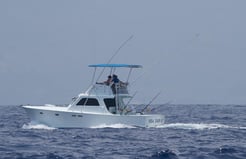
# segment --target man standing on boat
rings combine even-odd
[[[113,74],[113,77],[112,82],[115,84],[120,82],[120,80],[119,80],[117,75]]]
[[[116,85],[118,85],[120,81],[117,76],[118,75],[113,74],[112,82],[112,86],[111,87],[114,95],[115,93],[116,95]]]
[[[103,82],[105,83],[104,84],[108,85],[108,87],[111,83],[112,81],[112,77],[113,76],[109,75],[107,80]]]
[[[112,82],[112,86],[111,87],[114,94],[119,93],[119,92],[120,87],[122,91],[122,89],[126,89],[126,88],[128,84],[129,83],[125,83],[119,80],[117,75],[113,74]]]
[[[107,80],[103,82],[96,82],[96,84],[104,84],[108,86],[111,84],[112,80],[112,76],[110,75],[109,75]]]

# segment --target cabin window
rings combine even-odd
[[[106,98],[105,97],[104,102],[107,107],[115,107],[116,105],[115,98]]]
[[[99,103],[97,99],[93,98],[82,98],[77,104],[78,106],[82,106],[80,105],[85,106],[83,105],[88,106],[99,106]]]

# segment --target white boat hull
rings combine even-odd
[[[31,120],[32,121],[37,123],[44,124],[51,127],[58,128],[89,128],[99,126],[103,124],[107,125],[120,124],[124,124],[139,127],[156,127],[164,124],[164,117],[163,115],[155,114],[148,114],[144,115],[140,114],[131,115],[109,114],[92,113],[86,112],[72,111],[68,111],[61,107],[61,109],[44,109],[44,107],[32,106],[23,106],[28,114]]]

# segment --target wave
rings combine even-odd
[[[153,159],[163,159],[161,158],[165,159],[163,158],[168,159],[178,159],[178,157],[176,153],[173,151],[168,149],[166,150],[160,151],[155,153],[155,154],[150,157]]]
[[[111,125],[105,124],[101,124],[101,125],[90,127],[91,128],[136,128],[138,127],[130,126],[132,125],[120,124],[109,124]]]
[[[159,128],[168,128],[183,129],[187,129],[192,130],[192,129],[196,130],[213,129],[218,129],[222,128],[227,129],[246,129],[246,127],[240,127],[232,126],[221,124],[213,124],[197,123],[199,124],[195,123],[172,123],[168,124],[164,124],[160,126],[156,127]]]
[[[210,124],[202,123],[171,123],[167,124],[164,124],[160,126],[154,127],[155,128],[167,128],[180,129],[197,130],[216,129],[241,129],[246,130],[246,127],[236,126],[232,126],[221,124],[214,123]],[[138,127],[130,125],[123,124],[117,123],[119,124],[103,124],[96,126],[89,127],[94,129],[107,128],[111,128],[122,129],[126,128],[130,129],[134,128],[138,128]],[[46,125],[33,122],[29,122],[31,123],[25,124],[21,127],[24,129],[37,129],[52,130],[57,129]]]
[[[57,128],[50,127],[46,125],[32,122],[31,122],[27,124],[25,124],[21,127],[24,129],[40,129],[49,130],[53,130]]]

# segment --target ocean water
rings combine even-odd
[[[19,106],[0,106],[0,158],[19,159],[31,158],[32,159],[92,159],[246,159],[246,106],[240,105],[167,105],[159,107],[157,105],[155,111],[166,116],[166,124],[157,128],[138,128],[127,125],[118,124],[114,125],[102,125],[93,128],[75,129],[57,129],[42,125],[36,125],[31,123],[23,108]]]

